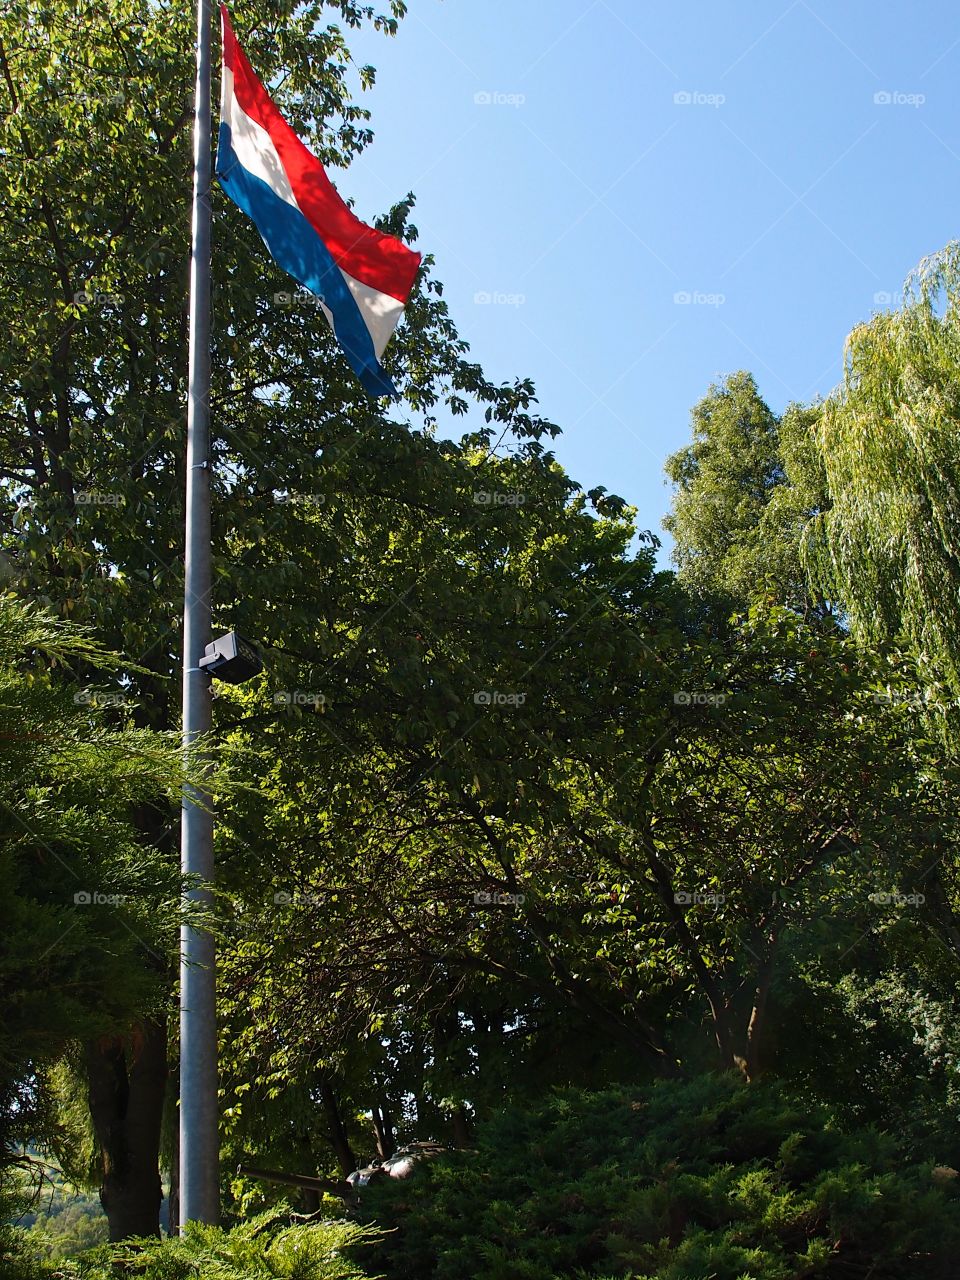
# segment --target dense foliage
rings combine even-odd
[[[150,1280],[370,1280],[371,1273],[349,1260],[347,1253],[374,1238],[374,1233],[342,1220],[291,1225],[286,1216],[275,1212],[258,1216],[229,1231],[192,1224],[183,1237],[159,1241],[132,1241],[124,1245],[90,1249],[74,1262],[45,1265],[24,1246],[7,1271],[0,1271],[6,1280],[120,1280],[126,1276]]]
[[[409,1185],[380,1183],[364,1194],[362,1212],[392,1229],[375,1248],[376,1264],[394,1280],[548,1280],[629,1275],[637,1280],[732,1280],[867,1276],[880,1280],[912,1277],[945,1280],[954,1274],[960,1234],[955,1171],[905,1161],[893,1138],[874,1132],[844,1133],[826,1112],[767,1084],[749,1087],[730,1075],[591,1094],[563,1091],[529,1107],[506,1109],[480,1132],[477,1149],[429,1166]]]
[[[855,328],[847,340],[844,385],[824,405],[814,430],[814,444],[824,469],[830,504],[804,533],[804,556],[816,580],[843,599],[853,624],[868,643],[903,637],[923,661],[929,682],[945,681],[954,699],[960,691],[960,552],[957,533],[960,516],[960,409],[957,378],[960,359],[960,243],[955,242],[921,264],[906,283],[904,305]]]
[[[830,604],[809,581],[802,562],[801,538],[823,502],[822,464],[808,443],[809,431],[818,411],[794,404],[779,418],[762,399],[753,376],[741,371],[712,387],[691,413],[692,443],[668,458],[665,470],[675,489],[672,508],[663,525],[675,538],[674,557],[680,580],[701,596],[739,607],[763,601],[776,601],[816,618],[830,616]]]
[[[50,1070],[86,1036],[108,1041],[162,1011],[166,995],[157,973],[138,963],[144,948],[159,959],[174,945],[179,917],[179,871],[142,837],[135,818],[167,804],[180,790],[183,774],[174,742],[150,730],[130,728],[116,702],[79,679],[92,665],[114,671],[121,665],[82,631],[10,596],[0,596],[0,865],[5,889],[0,908],[3,942],[0,952],[0,1135],[5,1151],[41,1133],[52,1142],[61,1129]]]
[[[99,1199],[95,1194],[80,1192],[63,1178],[62,1172],[49,1165],[37,1167],[35,1156],[30,1175],[24,1171],[20,1180],[24,1208],[14,1219],[16,1226],[25,1232],[25,1244],[41,1256],[50,1259],[68,1258],[107,1241],[107,1222]],[[16,1179],[8,1177],[8,1184],[13,1192]]]

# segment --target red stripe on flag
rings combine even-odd
[[[221,3],[220,9],[222,29],[223,61],[224,67],[234,71],[237,45],[230,21],[228,12],[225,4]]]
[[[396,238],[377,231],[360,221],[344,202],[327,176],[321,163],[307,148],[283,118],[250,65],[233,32],[226,7],[221,4],[224,66],[233,71],[236,103],[247,115],[267,131],[277,151],[300,209],[325,243],[336,263],[358,281],[405,303],[412,287],[422,257]]]

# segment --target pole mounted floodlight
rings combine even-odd
[[[263,663],[259,652],[253,644],[233,631],[217,638],[206,645],[205,653],[198,665],[201,670],[223,682],[238,684],[260,673],[263,669]]]

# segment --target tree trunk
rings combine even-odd
[[[748,1081],[754,1080],[760,1073],[762,1068],[762,1039],[773,976],[775,953],[778,935],[774,930],[768,940],[769,952],[760,966],[752,1010],[747,1031],[747,1048],[745,1059],[744,1073]]]
[[[167,1037],[165,1021],[145,1021],[128,1037],[106,1037],[85,1044],[91,1118],[100,1151],[101,1186],[100,1198],[108,1223],[111,1242],[134,1236],[158,1236],[162,1191],[159,1167],[159,1148],[164,1097],[167,1080]]]
[[[172,1153],[170,1159],[170,1175],[168,1201],[168,1231],[170,1236],[178,1235],[180,1224],[179,1199],[179,1111],[178,1107],[174,1117],[172,1144]]]
[[[385,1106],[381,1107],[374,1105],[372,1109],[372,1121],[376,1139],[379,1158],[384,1160],[393,1154],[395,1147],[393,1129],[389,1114]]]
[[[471,1136],[468,1116],[465,1105],[461,1103],[456,1106],[451,1117],[454,1145],[459,1149],[468,1149],[471,1144]]]
[[[358,1163],[350,1145],[349,1139],[343,1123],[335,1093],[327,1077],[322,1075],[319,1083],[320,1095],[327,1119],[330,1140],[344,1178],[358,1168]]]

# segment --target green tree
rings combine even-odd
[[[847,340],[844,379],[841,388],[824,405],[814,432],[830,502],[809,524],[804,547],[807,565],[820,589],[843,600],[852,628],[868,643],[905,641],[920,660],[928,684],[946,681],[948,698],[960,691],[960,538],[960,407],[957,390],[960,365],[960,244],[955,242],[921,264],[906,282],[904,306],[856,327]]]
[[[4,886],[0,964],[0,1113],[4,1158],[11,1159],[15,1146],[33,1139],[63,1151],[65,1136],[51,1071],[67,1057],[80,1057],[79,1042],[96,1043],[104,1055],[124,1061],[130,1078],[143,1093],[144,1112],[138,1120],[159,1126],[164,1090],[143,1077],[141,1047],[163,1026],[168,992],[161,971],[175,948],[179,919],[180,876],[176,864],[143,838],[139,816],[178,795],[184,777],[174,739],[132,726],[126,693],[85,688],[76,675],[91,665],[118,674],[130,669],[92,642],[86,633],[8,595],[0,599],[0,857]],[[121,1105],[121,1125],[101,1142],[102,1166],[92,1173],[102,1185],[104,1205],[116,1221],[128,1212],[141,1230],[153,1229],[149,1217],[136,1219],[114,1167],[134,1166],[126,1107]],[[156,1166],[131,1170],[141,1195],[156,1211],[161,1196]],[[140,963],[143,951],[157,958],[152,969]],[[88,1083],[96,1090],[100,1078],[91,1071]],[[93,1123],[102,1121],[93,1097]]]
[[[297,1108],[302,1129],[329,1133],[331,1118],[312,1083],[318,1063],[334,1078],[337,1095],[369,1112],[398,1139],[428,1132],[462,1141],[465,1103],[479,1101],[470,1055],[482,1049],[485,1098],[534,1080],[551,1055],[548,1030],[538,1030],[535,1054],[519,1032],[505,1044],[502,1031],[533,990],[548,1004],[556,1038],[569,1039],[570,1004],[596,1006],[586,983],[554,987],[546,963],[525,943],[517,956],[501,911],[473,903],[474,894],[517,891],[492,851],[486,808],[495,799],[500,816],[527,814],[538,830],[571,743],[589,733],[600,753],[645,727],[631,722],[631,698],[644,676],[662,682],[655,662],[681,600],[667,576],[654,573],[652,548],[628,557],[633,522],[613,499],[582,494],[535,441],[500,458],[486,430],[457,442],[414,441],[398,430],[372,446],[396,460],[392,466],[350,459],[354,489],[332,487],[331,503],[301,504],[298,559],[313,586],[311,619],[278,586],[249,606],[260,634],[270,636],[270,668],[260,684],[224,693],[218,705],[240,748],[258,751],[264,763],[261,788],[237,794],[222,816],[222,865],[238,905],[223,968],[228,1108],[237,1138],[262,1165],[287,1139],[257,1123],[265,1105],[275,1117],[295,1084],[314,1094],[314,1123]],[[491,958],[502,942],[522,991],[496,991],[479,955],[469,993],[458,954],[438,963],[432,927],[417,959],[407,932],[431,903],[456,933],[487,916]],[[337,578],[326,582],[317,567],[330,536],[344,537]],[[644,1035],[614,1011],[598,1008],[638,1052],[651,1053]],[[266,561],[282,554],[284,530],[272,530],[254,549]],[[656,633],[631,643],[621,613]],[[451,881],[433,886],[422,879],[435,857]],[[312,1153],[290,1141],[292,1168]],[[315,967],[329,971],[330,983],[317,983]],[[403,465],[415,447],[412,478]]]
[[[931,887],[942,870],[930,848],[951,848],[956,776],[930,781],[937,757],[920,749],[910,707],[877,689],[884,671],[840,635],[824,636],[786,610],[711,638],[693,630],[673,587],[652,573],[649,557],[624,558],[630,529],[607,530],[551,507],[531,476],[524,491],[540,494],[521,523],[498,530],[548,545],[564,525],[580,546],[610,538],[607,554],[582,555],[594,568],[588,597],[575,573],[561,579],[564,595],[548,597],[540,581],[555,565],[506,551],[473,567],[449,515],[443,526],[452,561],[434,580],[423,571],[407,599],[424,645],[408,660],[382,623],[368,640],[367,659],[380,675],[375,698],[359,706],[349,673],[304,651],[300,667],[280,664],[262,683],[233,693],[240,739],[263,726],[270,703],[285,708],[259,739],[268,767],[259,793],[240,793],[225,816],[225,846],[237,914],[223,972],[227,1093],[241,1158],[330,1160],[318,1099],[312,1148],[297,1150],[287,1130],[257,1128],[322,1063],[356,1107],[394,1114],[398,1136],[455,1140],[457,1107],[485,1115],[506,1095],[536,1097],[547,1082],[629,1079],[723,1064],[756,1078],[765,1068],[791,1073],[790,1058],[770,1035],[781,993],[804,982],[814,956],[840,957],[834,981],[883,940],[897,911],[874,900],[929,895],[931,908],[905,913],[900,935],[913,950],[941,946],[950,933],[933,906]],[[517,571],[533,575],[534,596],[563,601],[555,614],[529,615],[535,642],[492,602],[510,598]],[[478,713],[462,697],[479,681],[523,693],[524,703]],[[533,672],[510,665],[528,646],[551,657]],[[596,613],[580,630],[569,624],[590,602]],[[454,571],[462,578],[449,602],[441,582]],[[298,1105],[300,1132],[311,1131],[309,1108]],[[403,555],[402,526],[392,548]]]
[[[807,433],[816,411],[793,405],[779,419],[761,397],[752,374],[739,371],[712,387],[692,411],[693,442],[667,459],[666,472],[675,489],[672,509],[663,524],[676,540],[673,555],[681,580],[699,594],[713,596],[742,608],[761,601],[783,604],[815,617],[829,613],[825,600],[810,589],[800,558],[800,535],[810,516],[820,509],[821,481]]]

